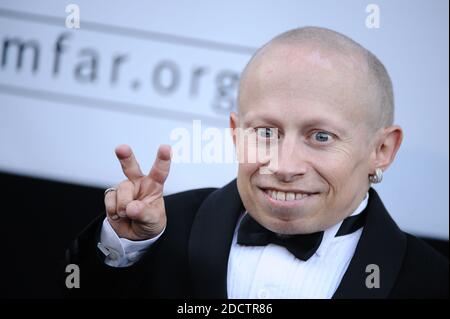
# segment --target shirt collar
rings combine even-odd
[[[323,256],[326,252],[331,243],[335,237],[335,236],[339,229],[343,221],[342,219],[341,221],[325,230],[324,233],[321,243],[315,254],[319,257]],[[355,211],[350,215],[348,216],[354,216],[359,214],[366,208],[368,201],[369,194],[367,192],[365,196],[365,197]]]

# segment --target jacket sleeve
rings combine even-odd
[[[105,257],[97,247],[100,237],[100,233],[105,214],[102,213],[78,235],[76,239],[72,241],[65,253],[65,259],[63,265],[63,269],[64,275],[62,279],[62,287],[65,297],[73,298],[80,297],[84,298],[87,297],[130,297],[136,289],[134,288],[140,284],[140,279],[144,272],[151,271],[151,266],[148,262],[156,248],[157,242],[153,244],[139,261],[128,267],[114,267],[108,266],[105,262]],[[73,276],[78,276],[78,285],[75,285],[75,280]]]
[[[184,298],[190,296],[190,283],[188,265],[188,248],[189,236],[193,220],[199,207],[207,196],[216,189],[206,188],[177,193],[164,197],[167,217],[167,227],[159,239],[153,243],[139,260],[129,267],[111,267],[104,263],[105,256],[97,247],[105,214],[101,214],[85,228],[69,246],[65,253],[65,259],[62,263],[61,277],[61,285],[65,297],[74,298],[96,297],[97,298],[123,297]],[[68,265],[75,265],[79,270],[79,288],[68,288],[66,284],[71,273],[66,272]]]

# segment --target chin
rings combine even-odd
[[[285,220],[272,216],[261,216],[263,226],[275,233],[288,235],[301,234],[305,234],[315,232],[314,227],[311,227],[310,220],[300,220],[296,219],[292,220]]]

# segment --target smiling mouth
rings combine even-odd
[[[294,191],[283,191],[275,189],[261,189],[267,196],[274,200],[287,202],[303,200],[317,194],[317,193],[304,192]]]

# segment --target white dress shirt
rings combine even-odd
[[[106,264],[113,267],[125,267],[130,266],[137,261],[154,242],[156,242],[163,233],[165,229],[157,236],[151,239],[140,241],[132,241],[125,238],[119,238],[107,219],[105,217],[101,230],[100,241],[97,246],[102,252],[106,256],[105,261]]]
[[[338,287],[353,256],[362,232],[362,228],[348,235],[334,237],[343,221],[325,230],[321,243],[315,254],[306,261],[299,260],[284,247],[273,244],[265,246],[244,246],[237,244],[237,232],[244,213],[236,226],[228,262],[227,284],[228,298],[232,299],[239,298],[263,299],[267,298],[324,299],[331,298]],[[101,232],[99,248],[106,256],[105,263],[114,267],[123,267],[130,266],[138,260],[150,245],[157,241],[163,232],[155,238],[142,241],[131,241],[123,238],[119,238],[105,217]],[[367,205],[368,195],[364,199],[352,215],[356,215],[362,212]]]

